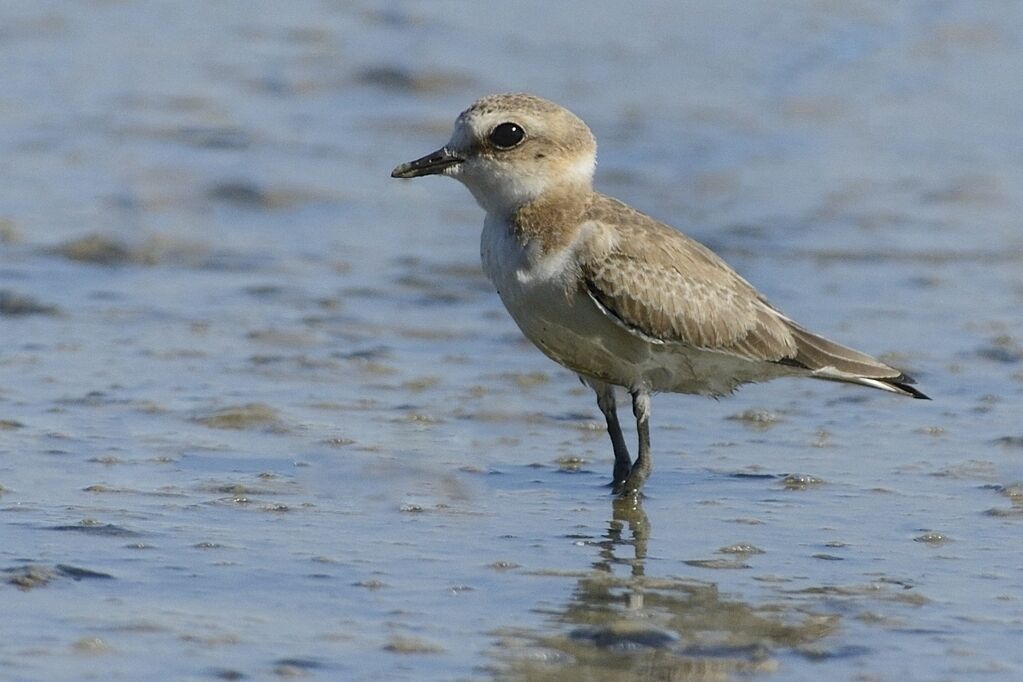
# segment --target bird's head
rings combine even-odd
[[[442,148],[417,160],[399,165],[392,173],[392,177],[409,178],[438,174],[452,177],[465,184],[481,206],[489,213],[506,214],[551,190],[590,188],[596,161],[596,140],[584,122],[568,110],[550,101],[528,94],[497,94],[479,99],[458,116],[449,142]]]

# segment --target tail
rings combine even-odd
[[[834,381],[863,385],[914,398],[930,400],[928,396],[912,386],[915,382],[913,378],[863,353],[841,345],[814,334],[791,322],[787,321],[796,344],[796,356],[780,361],[785,364],[809,370],[814,377]]]

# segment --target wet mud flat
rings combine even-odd
[[[9,77],[0,99],[5,170],[0,201],[0,679],[502,679],[1015,679],[1023,675],[1023,579],[1016,540],[1023,517],[1023,295],[1017,115],[1022,103],[1006,64],[1019,62],[1019,8],[917,2],[885,6],[653,6],[647,11],[583,12],[579,3],[547,4],[534,33],[517,30],[522,4],[455,11],[444,5],[289,3],[287,10],[219,2],[173,11],[153,5],[33,3],[0,8],[0,68]],[[455,183],[401,184],[386,177],[393,165],[444,139],[455,114],[481,93],[510,88],[551,96],[584,115],[602,142],[596,184],[712,246],[797,320],[914,373],[931,404],[822,383],[787,381],[748,387],[726,401],[660,395],[653,414],[654,476],[639,502],[610,497],[611,448],[590,391],[523,341],[478,268],[479,210]]]

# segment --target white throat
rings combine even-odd
[[[496,163],[490,159],[474,158],[464,161],[452,175],[466,186],[481,207],[490,215],[502,217],[508,216],[525,203],[535,200],[552,189],[578,187],[581,192],[591,190],[595,161],[594,156],[585,156],[563,166],[557,173],[552,175],[549,167],[537,168],[522,168]]]

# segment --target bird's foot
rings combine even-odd
[[[639,494],[650,472],[650,467],[635,465],[632,468],[628,476],[622,481],[615,481],[612,486],[613,493],[624,497],[635,496]]]
[[[632,463],[626,459],[616,463],[613,472],[613,481],[607,485],[612,488],[612,493],[616,495],[621,494],[624,486],[629,476],[632,469]]]

